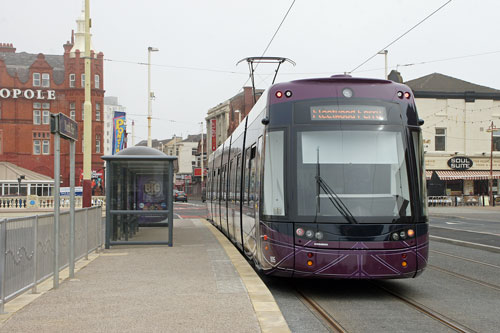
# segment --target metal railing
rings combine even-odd
[[[500,195],[494,195],[494,199],[493,203],[489,203],[489,196],[473,195],[467,195],[453,196],[428,196],[428,206],[432,207],[437,206],[485,206],[489,204],[491,206],[495,206],[500,205]]]
[[[0,220],[0,314],[4,312],[4,304],[30,289],[36,294],[38,284],[54,275],[54,213],[41,215],[6,219]],[[84,257],[88,259],[88,254],[95,250],[97,252],[104,242],[104,221],[102,214],[101,207],[94,207],[75,210],[75,261]],[[70,265],[70,216],[69,212],[60,213],[59,250],[57,254],[59,263],[59,271]]]
[[[24,209],[28,208],[41,209],[54,209],[54,196],[24,196],[4,197],[0,196],[0,209]],[[92,196],[92,206],[104,206],[103,209],[105,209],[106,197],[104,196]],[[70,208],[70,196],[60,196],[60,208]],[[75,196],[75,207],[82,208],[82,196]]]

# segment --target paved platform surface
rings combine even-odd
[[[204,220],[174,220],[174,247],[158,246],[118,246],[102,252],[90,263],[77,272],[74,279],[63,280],[58,290],[48,290],[38,298],[26,294],[27,304],[19,306],[9,314],[0,316],[0,332],[228,332],[289,332],[288,326],[268,289],[241,255],[220,232]],[[145,231],[161,238],[166,229],[151,228]],[[9,312],[9,304],[15,299],[5,305]]]

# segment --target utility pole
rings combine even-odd
[[[204,122],[199,123],[201,124],[201,186],[203,190],[204,174]]]
[[[151,105],[151,101],[153,93],[151,91],[151,69],[150,71],[151,65],[151,52],[153,52],[160,51],[156,48],[152,47],[148,47],[148,119],[148,132],[147,145],[148,147],[152,147],[151,131],[151,122],[152,116]]]
[[[84,123],[83,130],[84,128],[83,143],[84,147],[83,158],[83,194],[82,207],[91,207],[91,196],[92,192],[91,185],[91,174],[92,152],[92,119],[91,88],[91,70],[90,47],[90,11],[89,0],[85,0],[85,53],[84,51],[85,59],[85,74],[84,87],[85,91],[84,114]]]
[[[132,146],[135,146],[135,123],[133,119],[132,122]]]
[[[385,72],[384,79],[388,79],[388,50],[384,50],[377,53],[380,54],[384,54],[385,58]]]
[[[490,156],[490,169],[489,186],[489,190],[490,206],[494,205],[493,190],[492,191],[493,183],[493,152],[494,148],[493,139],[493,135],[494,131],[498,130],[494,125],[493,121],[492,120],[490,128],[486,131],[491,133]]]

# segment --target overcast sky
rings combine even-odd
[[[261,55],[291,4],[293,0],[257,0],[251,1],[229,0],[90,0],[92,42],[96,51],[104,53],[104,86],[107,96],[116,96],[127,109],[129,119],[134,119],[136,124],[136,143],[147,138],[147,67],[138,63],[147,63],[147,47],[157,47],[160,51],[152,54],[152,89],[156,96],[153,106],[153,139],[198,133],[208,109],[238,93],[248,77],[247,63],[236,66],[236,62],[245,57]],[[350,71],[442,5],[448,0],[345,0],[297,0],[265,55],[291,58],[297,66],[283,65],[276,82],[301,78],[327,76]],[[388,49],[389,67],[413,63],[417,65],[398,67],[405,81],[436,72],[500,90],[500,45],[498,37],[500,30],[500,0],[454,0]],[[0,7],[0,42],[13,43],[18,52],[63,54],[63,45],[70,37],[82,8],[83,0],[2,0]],[[353,76],[382,78],[384,74],[384,56],[379,55],[354,72]],[[267,88],[271,82],[273,68],[261,65],[258,69],[257,88]],[[491,54],[434,62],[438,60],[480,54]]]

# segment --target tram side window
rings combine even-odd
[[[273,131],[266,133],[265,141],[264,171],[263,198],[263,207],[262,211],[264,215],[285,216],[284,193],[284,131]]]
[[[234,159],[230,162],[229,173],[229,188],[228,193],[229,191],[229,196],[228,200],[232,202],[233,202],[234,198],[234,188],[235,182],[234,163]]]
[[[227,173],[227,165],[224,165],[222,175],[222,185],[221,183],[222,189],[221,188],[222,196],[222,201],[226,201],[227,199],[227,192],[226,194],[227,186],[227,181],[226,177]]]
[[[249,195],[248,197],[249,189],[248,191],[249,184],[250,166],[251,148],[246,149],[245,158],[245,165],[244,176],[244,180],[243,185],[244,183],[243,192],[243,203],[248,204],[249,200]]]
[[[220,180],[220,170],[218,167],[216,177],[215,182],[216,180],[215,189],[215,198],[216,200],[219,199]]]
[[[256,163],[255,159],[256,155],[256,146],[255,144],[251,147],[250,160],[250,165],[249,169],[250,173],[249,175],[248,194],[249,201],[248,202],[250,206],[253,206],[253,203],[255,199],[255,194],[256,172]]]
[[[241,154],[237,157],[236,176],[236,187],[235,185],[236,191],[236,201],[238,202],[240,201],[241,183]]]
[[[427,197],[426,180],[425,173],[424,154],[423,149],[422,136],[420,132],[416,131],[412,131],[412,136],[416,161],[418,177],[418,181],[420,198],[420,203],[422,206],[422,210],[421,214],[425,216],[427,215]]]

